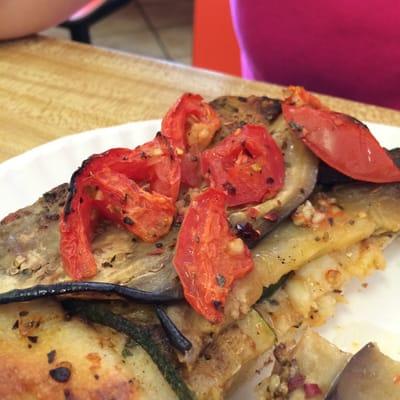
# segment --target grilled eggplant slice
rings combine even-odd
[[[287,280],[272,296],[257,303],[255,307],[260,313],[272,326],[279,340],[283,339],[293,328],[306,325],[313,327],[322,325],[334,315],[336,304],[344,301],[343,294],[343,288],[354,277],[361,280],[375,272],[384,269],[385,263],[383,249],[394,239],[386,235],[382,235],[362,241],[344,250],[328,254],[311,261],[292,274]]]
[[[374,400],[380,398],[387,400],[397,400],[400,396],[400,387],[397,383],[400,375],[400,363],[393,360],[381,353],[376,345],[372,343],[369,343],[354,355],[337,378],[334,385],[325,398],[325,400]]]
[[[220,334],[213,343],[206,347],[202,355],[193,367],[188,372],[186,378],[188,383],[195,391],[199,400],[206,400],[210,399],[217,400],[223,399],[226,392],[234,376],[249,363],[269,349],[274,345],[276,337],[273,331],[257,311],[253,310],[242,319],[238,321]]]
[[[0,293],[5,293],[15,289],[31,288],[37,285],[49,285],[69,281],[63,269],[59,253],[59,234],[58,223],[60,208],[64,204],[67,194],[67,185],[62,185],[43,195],[35,204],[6,217],[2,222],[0,228],[0,269],[2,273],[2,281]],[[128,233],[117,227],[105,223],[99,229],[92,245],[98,266],[99,266],[95,281],[125,286],[159,294],[170,293],[175,299],[182,297],[179,282],[175,272],[171,265],[171,261],[177,230],[173,229],[169,235],[155,245],[137,241]],[[102,291],[101,285],[97,285],[92,292]],[[105,286],[103,291],[109,291]],[[158,250],[163,249],[161,254]]]
[[[281,110],[279,101],[263,97],[238,98],[234,97],[224,97],[214,100],[211,104],[224,122],[223,127],[216,137],[217,141],[239,127],[245,122],[265,125],[284,153],[285,167],[285,183],[283,188],[275,197],[253,207],[256,211],[257,217],[248,217],[248,207],[230,212],[229,219],[232,226],[236,232],[250,247],[254,247],[265,235],[273,229],[296,208],[308,198],[315,186],[318,172],[318,160],[294,134],[287,124],[280,112]]]
[[[400,371],[400,363],[393,360],[381,353],[375,344],[369,343],[353,356],[340,350],[332,344],[311,330],[306,330],[294,347],[287,343],[281,343],[275,350],[275,364],[271,376],[261,383],[257,389],[257,400],[270,400],[278,398],[303,399],[312,398],[316,400],[368,400],[383,399],[391,400],[398,399],[400,395],[400,388],[397,382]],[[287,397],[280,397],[282,390],[286,392]]]
[[[317,206],[319,201],[334,198],[339,212],[333,217],[327,217],[315,226],[307,226],[297,225],[290,219],[280,225],[252,251],[255,261],[255,268],[244,278],[236,283],[228,298],[225,309],[225,324],[213,325],[200,316],[189,307],[172,305],[168,307],[168,314],[178,328],[194,345],[181,361],[191,364],[196,360],[211,336],[217,335],[225,326],[249,311],[261,296],[264,288],[276,283],[285,274],[295,271],[312,262],[327,256],[331,261],[347,250],[354,251],[355,262],[365,266],[367,272],[384,266],[383,257],[380,250],[400,229],[400,186],[396,184],[384,185],[361,185],[355,184],[335,188],[330,192],[323,195],[317,194],[311,198],[310,204]],[[365,253],[367,258],[363,260],[364,250],[368,245],[368,238],[375,239],[370,244],[377,250]],[[295,325],[305,317],[295,311],[297,321],[290,326]],[[368,260],[368,254],[373,256]],[[357,275],[361,276],[362,270]],[[282,320],[282,326],[286,325]]]
[[[296,270],[310,261],[328,253],[345,249],[367,238],[385,233],[394,234],[400,230],[400,184],[381,185],[355,184],[335,188],[330,192],[313,196],[308,205],[309,209],[302,209],[303,217],[309,216],[321,222],[313,226],[309,226],[297,222],[297,226],[292,220],[285,221],[253,250],[255,268],[244,278],[235,285],[228,299],[226,307],[226,314],[236,318],[241,313],[247,313],[249,309],[261,296],[263,288],[275,283],[284,275],[291,271]],[[335,216],[329,216],[329,210],[325,213],[316,210],[323,210],[319,205],[328,199],[334,199],[339,210]]]
[[[65,204],[67,193],[67,185],[62,185],[47,193],[34,204],[6,217],[0,224],[0,273],[3,279],[0,288],[0,300],[4,293],[3,302],[27,299],[58,294],[61,291],[77,292],[84,291],[87,297],[99,296],[86,285],[79,287],[69,283],[60,290],[53,288],[52,285],[70,280],[64,272],[59,253],[59,239],[58,222],[60,210]],[[314,186],[317,172],[317,160],[292,133],[283,120],[279,101],[266,98],[252,97],[248,99],[239,97],[224,97],[211,102],[223,122],[223,126],[216,136],[215,141],[221,140],[225,136],[244,123],[253,123],[262,124],[268,128],[285,153],[285,160],[287,167],[285,186],[276,198],[257,206],[260,216],[254,219],[248,217],[245,209],[231,211],[230,222],[249,244],[254,245],[266,233],[273,228],[308,196]],[[179,281],[171,262],[178,230],[175,226],[172,231],[156,244],[151,244],[136,240],[127,232],[117,227],[104,223],[98,230],[92,245],[98,268],[95,282],[109,285],[91,285],[98,292],[113,292],[117,295],[124,293],[137,301],[141,298],[131,291],[108,286],[115,285],[142,290],[172,300],[183,297]],[[29,289],[28,291],[10,292],[18,289]],[[44,289],[37,285],[46,285]],[[151,294],[146,297],[151,301]]]

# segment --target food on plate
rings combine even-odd
[[[232,132],[247,123],[266,126],[274,139],[283,151],[285,170],[285,174],[283,187],[274,197],[255,205],[232,210],[229,214],[229,220],[239,236],[251,247],[255,246],[260,239],[273,229],[296,208],[308,198],[315,186],[318,170],[318,160],[301,142],[293,133],[281,114],[281,102],[265,97],[258,97],[252,96],[248,98],[227,96],[219,98],[211,102],[223,122],[221,129],[216,138],[224,138]]]
[[[306,329],[294,342],[280,343],[276,346],[270,361],[274,364],[270,376],[258,385],[257,391],[258,399],[263,400],[281,399],[296,400],[310,399],[319,400],[353,400],[398,399],[400,395],[400,387],[398,383],[400,368],[400,363],[393,360],[381,353],[376,345],[370,342],[366,345],[353,356],[340,350],[316,333]]]
[[[323,161],[335,169],[350,177],[363,181],[380,183],[391,182],[398,182],[400,177],[398,168],[393,161],[370,132],[367,126],[355,119],[344,114],[332,112],[314,101],[311,107],[308,95],[302,90],[296,89],[292,95],[283,104],[283,116],[293,130],[307,147]]]
[[[279,343],[288,342],[307,326],[320,325],[333,314],[335,303],[342,300],[342,288],[353,277],[362,278],[385,266],[382,250],[400,231],[400,190],[397,166],[390,154],[380,147],[364,125],[350,117],[330,111],[313,96],[300,88],[291,88],[289,97],[282,101],[261,97],[221,97],[208,104],[200,95],[184,94],[168,111],[162,122],[161,130],[153,140],[134,149],[117,148],[89,157],[72,176],[69,185],[61,185],[44,194],[37,202],[4,218],[0,226],[0,304],[4,304],[2,343],[9,341],[13,346],[3,348],[7,368],[21,370],[13,349],[23,343],[18,355],[31,350],[30,362],[41,366],[33,374],[15,374],[15,384],[22,388],[18,398],[29,398],[39,384],[44,394],[54,387],[54,397],[93,398],[99,393],[103,396],[132,399],[172,398],[187,399],[223,399],[230,388],[258,357]],[[55,372],[41,359],[42,351],[58,347],[61,355]],[[336,146],[346,135],[347,151],[358,152],[353,164],[347,162]],[[72,338],[71,357],[66,353],[55,330]],[[107,367],[121,371],[118,382],[109,373]],[[82,376],[90,380],[93,375],[94,382],[84,386]],[[381,168],[387,168],[386,179],[381,172]]]
[[[234,282],[244,276],[253,269],[253,260],[250,252],[241,239],[236,237],[230,230],[225,211],[226,195],[221,191],[210,188],[192,200],[182,224],[176,245],[176,250],[173,262],[183,287],[186,300],[198,313],[203,315],[212,322],[221,322],[223,318],[223,306]]]
[[[326,397],[326,400],[354,400],[371,400],[379,398],[384,398],[390,400],[398,399],[400,395],[399,379],[400,375],[400,363],[391,359],[380,352],[378,346],[372,343],[368,343],[357,353],[353,356],[344,369],[336,378]]]

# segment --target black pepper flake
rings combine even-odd
[[[94,377],[96,380],[99,380],[99,375],[97,374],[95,374]]]
[[[334,219],[331,217],[329,217],[328,220],[329,225],[332,226],[334,225]]]
[[[57,193],[54,191],[50,191],[43,194],[43,196],[44,200],[48,203],[54,203],[56,201],[57,197]]]
[[[49,364],[53,363],[56,357],[56,350],[52,350],[48,353],[47,354],[47,359]]]
[[[27,336],[28,340],[32,343],[37,343],[38,341],[38,336]]]
[[[59,367],[57,368],[51,369],[49,372],[50,377],[56,381],[62,383],[66,382],[70,379],[71,373],[70,369],[66,367]]]
[[[32,345],[30,344],[29,343],[27,347],[30,349],[32,348]]]
[[[227,192],[229,195],[234,196],[236,193],[236,188],[229,182],[225,182],[223,185],[223,187]]]
[[[272,185],[274,182],[274,178],[270,177],[269,176],[266,180],[266,182],[268,185]]]
[[[102,262],[101,266],[104,268],[112,268],[113,266],[113,264],[107,261],[103,262]]]
[[[349,223],[350,225],[354,225],[355,223],[355,221],[354,220],[350,220]]]
[[[158,242],[155,244],[156,248],[163,248],[163,243],[162,242]]]
[[[253,158],[254,158],[252,153],[249,150],[246,145],[246,141],[245,141],[241,142],[241,143],[243,154],[252,159]]]
[[[217,311],[221,311],[222,309],[222,302],[217,300],[213,300],[212,303],[214,307]]]
[[[46,213],[45,216],[46,219],[51,221],[55,221],[59,220],[59,214],[57,213]]]
[[[71,314],[67,313],[65,313],[64,316],[64,321],[68,322],[68,320],[69,322],[72,318]]]
[[[134,225],[134,221],[130,218],[126,216],[126,217],[123,218],[123,223],[124,223],[128,225]]]
[[[16,320],[13,325],[12,328],[12,330],[15,330],[19,328],[19,320]]]
[[[219,274],[217,274],[216,277],[216,281],[218,285],[218,286],[223,287],[224,287],[224,286],[226,282],[226,280],[224,276]]]
[[[20,311],[19,314],[20,317],[23,317],[28,315],[30,313],[27,311]]]
[[[147,154],[145,152],[141,152],[140,154],[140,158],[145,159],[147,159]]]
[[[74,398],[74,397],[70,389],[64,389],[64,399],[67,400],[73,400]]]
[[[301,126],[301,125],[294,122],[295,121],[291,121],[288,123],[290,127],[293,131],[301,133],[303,130],[303,126]]]
[[[237,224],[235,227],[236,233],[237,231],[237,235],[245,241],[254,241],[258,240],[260,235],[253,227],[250,223],[245,223],[247,224]]]

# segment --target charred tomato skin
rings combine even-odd
[[[254,264],[249,250],[244,243],[231,232],[225,212],[226,196],[222,191],[210,188],[193,199],[184,219],[179,234],[173,263],[183,286],[185,298],[194,309],[212,323],[222,322],[223,318],[223,308],[228,294],[234,282],[243,277],[252,270]]]
[[[400,182],[400,170],[369,130],[367,126],[356,119],[345,114],[334,112],[323,106],[318,99],[301,88],[293,87],[291,96],[283,102],[282,107],[283,115],[292,130],[315,155],[331,167],[349,177],[357,180],[376,183]]]
[[[202,153],[201,166],[203,174],[208,174],[212,186],[227,193],[227,206],[237,206],[245,204],[261,202],[276,195],[283,188],[285,174],[284,159],[280,148],[265,128],[260,125],[246,125],[242,128],[237,130],[213,147]]]

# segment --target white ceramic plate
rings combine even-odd
[[[11,212],[34,202],[41,194],[59,184],[68,181],[73,171],[91,154],[101,152],[112,147],[133,147],[151,139],[160,127],[160,120],[152,120],[99,129],[65,137],[38,147],[23,154],[0,164],[0,191],[1,195],[0,218]],[[348,304],[339,305],[335,317],[319,331],[326,337],[344,350],[354,352],[368,341],[375,341],[385,353],[394,358],[400,360],[400,318],[396,308],[399,303],[400,273],[400,240],[396,240],[386,251],[387,267],[385,271],[377,273],[366,281],[367,289],[355,281],[348,286],[346,293]],[[400,147],[400,128],[370,123],[369,128],[386,148]],[[246,388],[244,393],[241,389],[234,397],[235,399],[244,398],[250,399],[251,395]]]

